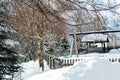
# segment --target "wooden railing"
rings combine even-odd
[[[48,65],[49,65],[51,69],[56,69],[61,68],[65,66],[69,66],[74,64],[74,63],[79,61],[80,62],[85,60],[86,59],[82,57],[80,58],[75,59],[65,58],[61,59],[56,57],[56,56],[45,53],[44,56],[45,61],[46,60]],[[116,62],[120,63],[120,58],[113,58],[115,57],[111,58],[110,57],[108,58],[103,57],[103,59],[108,60],[110,62]]]
[[[119,62],[120,64],[120,58],[109,58],[109,61],[112,62]]]
[[[44,59],[47,61],[47,65],[49,65],[51,69],[55,69],[60,68],[62,67],[62,63],[61,59],[57,58],[56,56],[45,53],[44,55]]]

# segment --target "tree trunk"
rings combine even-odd
[[[38,40],[38,54],[39,62],[39,66],[42,67],[42,71],[44,71],[44,67],[43,54],[43,41],[42,40]]]

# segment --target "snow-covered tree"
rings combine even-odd
[[[18,64],[19,60],[17,59],[19,59],[19,55],[18,54],[15,50],[14,47],[15,49],[15,44],[17,44],[19,43],[11,39],[13,34],[17,33],[16,32],[13,28],[12,25],[9,24],[9,19],[8,21],[9,17],[9,10],[8,8],[9,2],[5,1],[1,1],[0,4],[0,80],[13,80],[14,76],[14,73],[18,72],[20,68],[20,66]]]

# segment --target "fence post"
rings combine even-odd
[[[120,58],[118,58],[118,62],[120,62]]]
[[[52,69],[52,56],[50,56],[50,69]]]
[[[55,67],[55,58],[53,58],[53,69],[57,69]]]
[[[62,69],[63,66],[63,60],[60,60],[60,65]]]

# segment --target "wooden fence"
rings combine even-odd
[[[65,66],[69,66],[75,64],[73,63],[80,61],[78,62],[86,60],[83,58],[83,57],[75,59],[66,58],[62,59],[56,57],[56,56],[45,53],[44,56],[45,61],[46,60],[48,65],[49,65],[51,69],[56,69],[61,68]],[[115,57],[111,58],[104,58],[103,56],[103,59],[106,59],[110,62],[119,62],[120,64],[120,58],[113,58]]]
[[[44,55],[44,59],[47,61],[47,65],[49,65],[51,69],[55,69],[63,67],[62,66],[62,61],[58,58],[56,58],[56,56],[45,53]]]
[[[119,62],[120,64],[120,58],[109,58],[109,61],[112,62]]]

